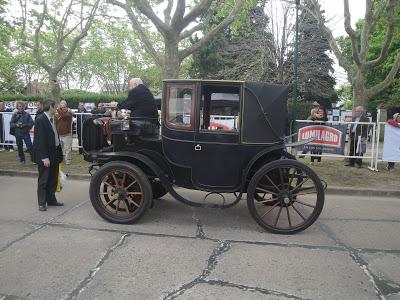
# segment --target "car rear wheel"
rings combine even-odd
[[[324,202],[324,188],[317,174],[309,167],[297,161],[291,160],[280,160],[266,164],[257,171],[250,181],[247,192],[247,202],[250,213],[257,223],[264,228],[272,233],[291,234],[301,231],[313,224],[320,214],[322,210]]]
[[[150,206],[152,199],[152,189],[147,176],[141,169],[134,165],[126,162],[112,162],[104,165],[96,172],[91,181],[90,186],[90,196],[91,202],[97,213],[106,220],[113,223],[126,224],[130,224],[135,222],[141,218]]]

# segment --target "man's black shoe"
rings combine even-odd
[[[39,211],[46,211],[47,210],[46,206],[39,206]]]
[[[344,165],[346,166],[354,167],[354,164],[349,163],[347,164]]]
[[[64,206],[64,204],[60,202],[56,201],[58,202],[50,203],[46,204],[49,206]]]
[[[356,164],[357,168],[362,168],[362,165],[357,164],[357,166]]]

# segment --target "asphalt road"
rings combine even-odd
[[[65,207],[50,207],[47,212],[38,212],[36,197],[36,180],[32,178],[9,177],[1,176],[0,184],[0,299],[236,299],[400,299],[400,199],[372,197],[327,195],[324,209],[318,221],[304,232],[290,236],[275,235],[263,231],[250,217],[244,201],[235,207],[226,210],[196,209],[185,206],[166,196],[155,205],[138,224],[125,226],[107,223],[96,214],[88,199],[88,181],[70,181],[58,198],[65,203]]]

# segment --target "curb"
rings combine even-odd
[[[37,177],[38,175],[38,173],[34,171],[20,171],[4,170],[0,170],[0,176],[22,177]],[[68,174],[68,179],[73,180],[90,180],[91,176],[88,174]]]
[[[331,194],[338,195],[364,196],[366,195],[370,196],[391,197],[400,197],[400,190],[381,190],[366,188],[355,188],[332,186],[327,186],[326,194],[333,195]],[[23,177],[37,177],[37,172],[31,171],[20,171],[4,170],[0,170],[0,176]],[[91,176],[88,174],[68,174],[68,179],[73,180],[90,180]]]

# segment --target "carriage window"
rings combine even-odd
[[[192,109],[194,101],[194,86],[171,86],[169,89],[169,98],[167,111],[166,120],[169,126],[176,128],[189,129],[193,129],[194,121],[193,109]]]
[[[202,95],[200,117],[200,129],[208,131],[229,132],[237,132],[239,127],[240,93],[240,86],[228,86],[208,85],[204,85]]]

